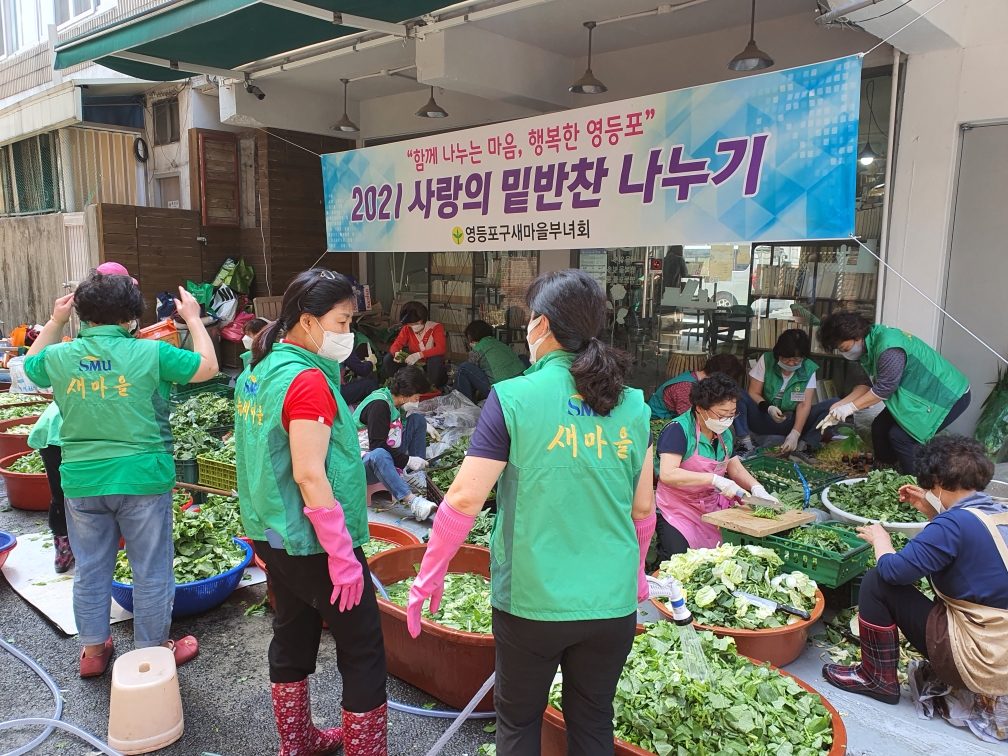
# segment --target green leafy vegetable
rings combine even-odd
[[[218,448],[200,455],[206,459],[229,464],[236,465],[236,452],[234,435],[232,434],[223,440],[219,448]]]
[[[451,446],[436,463],[437,466],[429,469],[428,474],[430,478],[443,493],[447,492],[457,475],[470,443],[470,436],[464,436]],[[493,490],[488,498],[495,498],[496,494]]]
[[[236,497],[208,494],[205,502],[199,506],[202,515],[211,522],[214,528],[221,530],[231,536],[240,537],[245,535],[240,514],[239,502]]]
[[[712,673],[710,684],[697,681],[685,674],[678,631],[672,623],[658,622],[636,638],[618,684],[613,704],[615,736],[660,756],[745,756],[749,754],[764,756],[820,756],[828,752],[832,743],[832,720],[820,697],[804,690],[793,678],[737,655],[732,637],[718,638],[706,631],[697,633]],[[562,711],[561,686],[559,679],[550,691],[550,704]]]
[[[466,543],[479,546],[489,547],[490,543],[490,539],[495,521],[495,514],[488,510],[482,510],[477,516],[473,526],[465,542]]]
[[[44,463],[38,451],[34,451],[21,457],[8,467],[9,470],[14,472],[36,474],[45,473]]]
[[[797,528],[788,533],[785,537],[790,540],[840,554],[845,554],[853,548],[846,542],[833,530],[813,524]]]
[[[27,435],[31,433],[34,428],[34,424],[27,423],[29,424],[19,424],[8,428],[2,432],[9,434]]]
[[[218,426],[233,425],[235,421],[235,410],[233,401],[214,393],[201,393],[174,407],[172,412],[171,421],[173,428],[178,424],[198,427],[204,430]]]
[[[439,611],[431,616],[426,605],[423,611],[423,616],[437,623],[453,629],[469,632],[487,634],[492,631],[492,612],[490,602],[490,581],[481,576],[469,573],[448,573],[445,578],[443,595]],[[408,601],[408,592],[415,578],[409,578],[386,587],[389,598],[392,602],[405,607]]]
[[[777,512],[774,508],[768,506],[758,505],[752,506],[752,516],[759,518],[776,520],[779,519]]]
[[[363,544],[362,548],[366,558],[370,558],[380,553],[396,548],[397,544],[391,543],[387,541],[379,539],[371,538],[369,541]]]
[[[0,406],[0,420],[8,420],[27,417],[40,416],[44,410],[46,406],[45,404],[35,404],[28,406]]]
[[[926,516],[914,509],[910,504],[899,501],[898,489],[904,485],[916,485],[916,480],[912,475],[900,476],[896,471],[888,469],[870,471],[865,480],[849,485],[831,485],[828,490],[828,496],[831,504],[843,512],[873,520],[879,520],[891,523],[904,523],[927,522]]]
[[[723,544],[715,549],[690,550],[683,554],[677,554],[661,565],[660,575],[673,577],[682,584],[686,602],[696,621],[704,625],[743,629],[754,629],[778,627],[798,621],[796,617],[782,615],[752,604],[744,598],[736,597],[731,592],[738,590],[810,611],[814,607],[817,585],[802,572],[780,573],[781,559],[774,550],[754,545],[739,546]]]
[[[0,406],[22,403],[47,403],[48,399],[38,394],[26,394],[20,393],[2,392],[0,395]],[[37,412],[42,411],[36,407]]]

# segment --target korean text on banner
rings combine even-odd
[[[744,241],[843,239],[853,232],[861,59],[853,56],[822,63],[493,125],[322,156],[329,251],[436,251],[456,248],[478,250],[593,248]]]

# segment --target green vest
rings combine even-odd
[[[299,487],[293,478],[289,436],[282,423],[283,404],[291,383],[303,371],[317,367],[324,373],[337,406],[326,459],[326,471],[335,499],[341,504],[354,548],[369,540],[366,505],[366,479],[359,452],[356,430],[349,410],[339,391],[339,368],[337,363],[318,356],[294,344],[275,343],[270,353],[253,368],[247,368],[237,379],[235,397],[236,415],[235,432],[237,463],[237,479],[242,522],[246,535],[254,540],[266,540],[265,531],[271,529],[281,536],[287,553],[296,556],[324,553],[311,523],[303,513],[304,501]]]
[[[399,410],[395,407],[391,392],[388,387],[384,387],[373,392],[363,399],[359,404],[353,414],[356,429],[365,428],[366,424],[361,420],[362,411],[372,402],[378,400],[384,401],[388,404],[390,411],[390,422],[394,422],[400,418],[401,414]]]
[[[658,387],[647,402],[651,410],[651,416],[655,419],[665,419],[673,417],[673,411],[666,406],[663,399],[663,394],[666,388],[677,383],[688,382],[694,383],[698,381],[692,371],[685,371],[667,381]]]
[[[764,367],[765,371],[762,395],[765,400],[786,412],[794,411],[798,404],[804,400],[804,393],[810,380],[818,369],[818,365],[810,359],[805,359],[788,381],[786,389],[780,398],[776,397],[784,383],[784,373],[772,352],[766,352],[763,356]],[[801,393],[801,399],[796,402],[792,395]]]
[[[732,456],[733,448],[733,435],[731,427],[721,435],[721,443],[717,443],[717,436],[710,440],[701,432],[697,432],[698,421],[693,408],[672,420],[683,429],[687,443],[686,453],[681,458],[685,460],[692,456],[697,450],[697,440],[700,444],[699,455],[707,459],[721,461]]]
[[[559,350],[543,356],[520,376],[495,386],[511,442],[508,462],[498,484],[498,511],[491,539],[492,603],[496,608],[523,618],[546,621],[561,621],[625,617],[635,611],[639,554],[632,514],[632,503],[648,446],[650,413],[640,390],[627,388],[619,405],[607,417],[598,416],[579,396],[569,369],[575,355]]]
[[[877,324],[872,327],[864,339],[865,351],[859,363],[872,379],[876,378],[879,355],[888,348],[900,348],[906,353],[907,361],[897,390],[883,402],[898,424],[920,443],[925,443],[933,437],[955,403],[969,388],[968,379],[954,366],[937,352],[914,336],[898,329]]]
[[[62,419],[58,405],[52,401],[36,422],[27,439],[27,443],[30,448],[38,450],[51,446],[61,446],[60,431],[62,424]]]
[[[472,349],[477,352],[485,358],[489,369],[486,373],[491,385],[520,375],[526,370],[524,364],[510,346],[491,336],[487,336],[480,340]]]

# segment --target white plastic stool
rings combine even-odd
[[[372,507],[372,497],[374,493],[387,490],[385,486],[379,482],[380,483],[371,484],[367,485],[366,494],[366,503],[368,507]]]
[[[178,740],[183,732],[183,714],[174,655],[170,649],[158,646],[131,651],[116,659],[113,667],[108,732],[108,745],[124,754],[142,754],[162,748]]]

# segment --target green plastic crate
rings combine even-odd
[[[756,545],[772,549],[780,556],[784,563],[781,568],[781,572],[801,571],[821,585],[830,588],[835,588],[863,574],[868,569],[867,565],[873,551],[871,545],[861,539],[855,534],[825,525],[818,525],[834,532],[851,547],[845,554],[839,555],[834,552],[791,540],[785,535],[771,535],[763,537],[755,537],[724,529],[721,530],[723,540],[734,545]]]
[[[237,470],[236,465],[209,459],[198,455],[198,484],[209,487],[230,492],[237,489]]]
[[[172,388],[171,402],[180,403],[199,394],[208,393],[213,393],[233,399],[235,388],[230,386],[231,377],[224,374],[219,374],[205,382],[184,384],[174,384]]]
[[[198,483],[198,465],[197,460],[193,459],[181,460],[175,459],[176,481],[193,484]]]
[[[801,481],[795,470],[795,463],[808,484],[812,496],[820,492],[829,485],[844,478],[844,474],[837,474],[809,465],[800,462],[796,463],[786,458],[770,456],[758,456],[743,461],[743,466],[760,481],[771,494],[785,489],[780,485],[775,484],[773,480],[761,479],[760,472],[771,473],[787,480],[792,483],[801,485]]]

